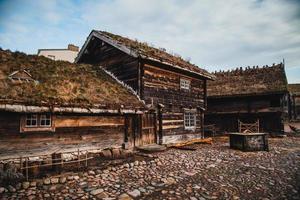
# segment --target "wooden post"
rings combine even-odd
[[[85,156],[85,166],[87,169],[88,163],[88,151]]]
[[[28,156],[26,159],[25,166],[26,170],[25,168],[26,174],[26,179],[28,182],[28,158],[29,160]]]
[[[63,161],[63,157],[61,157],[61,168],[62,170],[64,165]]]
[[[154,129],[155,139],[155,143],[158,143],[157,139],[158,141],[157,132],[157,114],[155,111],[153,114],[153,121]]]
[[[80,167],[80,153],[79,148],[77,152],[78,166],[78,170]]]
[[[161,145],[163,142],[163,136],[162,121],[162,113],[163,105],[159,104],[158,105],[158,113],[159,129],[159,133],[158,131],[159,139],[159,144]]]
[[[22,174],[23,165],[22,161],[23,162],[22,160],[22,156],[20,156],[20,171]]]
[[[204,108],[207,108],[207,82],[208,81],[204,80]]]
[[[144,144],[143,141],[143,132],[142,127],[143,129],[142,119],[143,121],[142,117],[144,117],[142,115],[138,115],[138,129],[139,141],[139,145],[143,145]]]
[[[129,116],[125,115],[124,124],[124,142],[127,143],[128,141],[128,126],[129,122],[128,117]]]
[[[201,115],[201,129],[202,131],[201,130],[202,137],[200,138],[204,139],[204,111],[200,111]]]

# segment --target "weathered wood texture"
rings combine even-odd
[[[0,152],[5,151],[5,145],[9,145],[9,149],[13,148],[18,149],[22,148],[26,149],[40,146],[46,143],[49,144],[79,144],[90,143],[97,144],[98,147],[105,148],[109,148],[123,145],[124,140],[125,118],[124,116],[83,116],[61,115],[56,115],[53,122],[57,125],[54,132],[47,131],[43,132],[39,131],[20,133],[20,120],[22,115],[17,113],[1,112],[0,115]],[[128,117],[132,119],[134,115]],[[131,130],[129,130],[129,134],[131,134]]]
[[[205,124],[215,124],[217,129],[222,133],[227,132],[238,132],[238,119],[245,123],[253,123],[259,120],[260,122],[260,131],[272,133],[283,133],[283,120],[288,117],[287,107],[284,94],[275,94],[273,95],[250,96],[225,98],[226,97],[216,98],[208,98],[208,107],[207,111],[205,115]]]
[[[131,139],[132,137],[134,141],[132,143],[136,146],[141,146],[145,144],[149,144],[156,143],[156,127],[155,122],[156,118],[155,113],[146,113],[143,115],[136,116],[132,118],[133,121],[131,129],[131,135],[132,133]]]
[[[94,38],[87,46],[87,53],[83,54],[78,62],[83,63],[87,63],[95,65],[100,65],[117,76],[117,78],[131,86],[147,104],[155,108],[159,104],[163,104],[162,117],[163,136],[172,135],[191,134],[202,133],[203,121],[203,111],[206,106],[206,78],[194,73],[154,61],[151,61],[145,58],[135,58],[128,55],[104,41]],[[155,124],[156,128],[159,128],[158,119],[149,119],[146,114],[139,119],[134,118],[130,120],[134,127],[132,130],[133,134],[142,134],[134,136],[133,144],[142,144],[157,141],[158,137],[154,134],[155,132],[151,123]],[[193,109],[197,109],[196,125],[196,130],[185,130],[184,125],[184,108]],[[191,80],[191,90],[185,90],[180,88],[180,78]]]
[[[112,73],[120,80],[132,87],[136,92],[138,89],[138,59],[131,57],[118,49],[117,49],[103,41],[102,41],[94,37],[94,41],[90,43],[87,47],[88,54],[84,54],[80,61],[81,63],[85,63],[102,66],[104,68],[108,71]]]
[[[228,132],[238,132],[238,120],[240,120],[246,123],[252,123],[256,121],[257,120],[259,120],[260,124],[260,132],[275,133],[282,133],[283,127],[282,121],[280,113],[258,113],[254,114],[238,113],[234,113],[230,114],[209,114],[205,116],[205,124],[215,124],[218,134],[222,134]]]
[[[201,112],[199,108],[204,108],[204,80],[201,80],[182,75],[178,73],[173,72],[161,69],[152,65],[145,64],[143,68],[143,90],[143,96],[146,104],[153,104],[151,105],[163,104],[164,105],[162,117],[163,122],[163,135],[170,135],[187,134],[197,132],[201,132],[202,128],[201,124],[202,118]],[[195,131],[187,130],[184,129],[184,108],[198,108],[196,122],[197,127]],[[191,90],[186,90],[180,89],[180,78],[184,78],[191,81]]]
[[[244,151],[260,151],[264,150],[267,151],[269,150],[268,145],[268,138],[267,134],[261,133],[244,134],[240,133],[233,133],[231,134],[230,135],[230,148],[237,149]]]

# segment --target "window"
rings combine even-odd
[[[39,114],[35,113],[31,113],[29,114],[24,115],[21,117],[20,130],[21,132],[32,131],[55,131],[55,127],[53,126],[52,119],[52,115],[48,113],[43,113]]]
[[[38,117],[37,119],[37,114],[27,114],[26,117],[26,127],[37,127],[37,123]]]
[[[180,87],[181,89],[190,90],[190,85],[191,81],[186,79],[182,79],[181,77],[180,82]]]
[[[184,115],[184,125],[185,129],[192,129],[190,130],[196,129],[196,110],[192,109],[188,109],[190,110],[185,110]]]
[[[50,127],[51,125],[51,115],[49,114],[44,114],[40,115],[40,126],[46,127]]]

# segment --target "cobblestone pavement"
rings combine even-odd
[[[86,172],[82,172],[69,174],[65,174],[60,177],[51,177],[29,182],[24,182],[13,187],[0,188],[0,197],[3,199],[123,199],[190,199],[188,200],[206,199],[300,199],[300,138],[289,138],[270,139],[269,144],[270,148],[270,152],[243,152],[229,149],[227,140],[218,140],[212,145],[198,144],[192,146],[197,149],[196,151],[173,149],[160,153],[152,154],[155,158],[127,163],[105,169],[100,169],[94,168]]]

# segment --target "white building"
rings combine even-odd
[[[38,49],[38,55],[40,56],[44,56],[51,59],[55,60],[59,60],[68,61],[72,63],[75,61],[75,57],[76,58],[79,51],[79,47],[76,46],[72,44],[69,44],[67,49]]]

